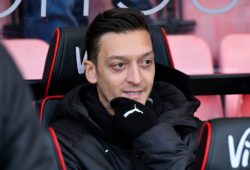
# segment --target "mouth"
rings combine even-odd
[[[122,93],[126,96],[125,97],[135,100],[139,98],[143,93],[143,91],[125,91]]]

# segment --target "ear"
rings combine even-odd
[[[87,60],[84,61],[85,70],[85,74],[88,81],[88,82],[93,84],[97,83],[97,73],[95,64],[91,61]]]

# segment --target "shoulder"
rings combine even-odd
[[[75,167],[77,168],[82,167],[85,169],[112,169],[110,162],[110,156],[106,152],[108,144],[104,141],[98,138],[79,122],[75,120],[71,119],[62,119],[52,124],[52,126],[56,133],[63,155],[67,167]]]
[[[51,126],[55,131],[58,138],[62,138],[73,145],[78,142],[84,137],[88,137],[89,138],[94,136],[92,135],[91,135],[85,127],[84,125],[83,125],[78,121],[72,118],[63,118],[53,123]]]
[[[74,119],[68,119],[64,118],[52,124],[52,128],[54,128],[56,134],[59,142],[61,146],[67,148],[67,150],[71,150],[72,153],[77,153],[75,154],[82,153],[94,153],[103,152],[104,148],[103,144],[100,141],[99,137],[96,137],[92,131],[85,127],[82,122],[78,121]]]
[[[165,82],[155,82],[154,85],[153,89],[159,94],[161,98],[165,96],[166,98],[166,96],[170,97],[171,96],[175,96],[175,97],[177,96],[183,98],[185,98],[185,94],[178,88],[173,84]]]

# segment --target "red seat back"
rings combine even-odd
[[[212,74],[214,73],[212,57],[210,50],[208,46],[205,41],[200,38],[196,36],[190,35],[169,35],[168,38],[169,43],[172,55],[173,63],[174,67],[179,70],[189,75],[208,74]],[[224,117],[222,104],[221,97],[218,95],[208,96],[195,96],[201,101],[201,105],[195,113],[195,116],[199,117],[202,120],[208,120],[213,118]]]
[[[250,73],[250,65],[249,67],[250,59],[250,34],[232,34],[223,38],[221,42],[220,51],[220,56],[219,61],[220,65],[221,73]],[[250,116],[250,95],[244,95],[238,94],[240,95],[226,95],[225,98],[225,112],[227,117],[241,117]]]
[[[44,68],[46,58],[49,47],[49,46],[45,41],[36,39],[10,39],[6,40],[2,40],[2,41],[4,45],[11,54],[24,79],[28,80],[29,79],[38,79],[38,80],[42,79],[42,76]]]

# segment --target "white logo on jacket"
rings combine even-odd
[[[136,103],[134,106],[134,109],[130,110],[124,113],[126,114],[122,115],[126,118],[131,114],[135,112],[139,112],[139,113],[143,114],[143,111],[140,110],[136,108]]]
[[[248,166],[250,150],[250,143],[247,139],[250,133],[250,128],[249,128],[247,129],[246,129],[241,138],[237,147],[236,149],[234,146],[234,139],[232,135],[229,135],[228,137],[228,141],[229,151],[230,161],[232,168],[239,168],[240,166],[240,161],[242,167],[246,167]]]

